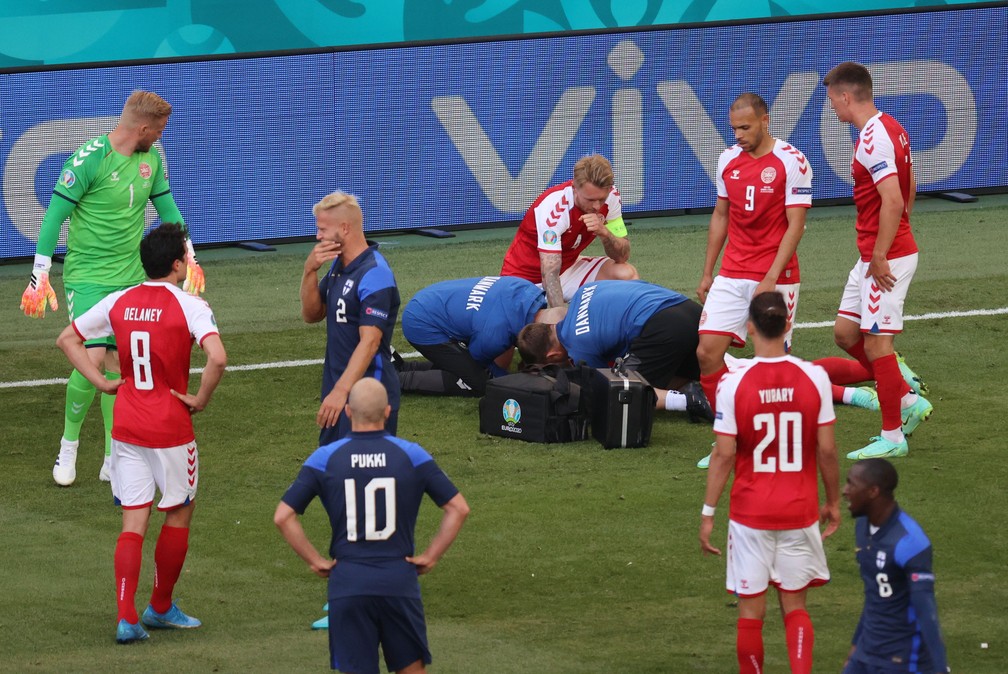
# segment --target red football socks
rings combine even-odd
[[[784,616],[787,647],[792,674],[810,674],[812,670],[812,654],[814,643],[814,634],[812,622],[807,611],[799,609],[790,612]]]
[[[139,620],[135,605],[135,596],[141,569],[143,538],[140,534],[132,532],[123,532],[119,536],[115,550],[114,559],[114,567],[116,582],[117,622],[123,619],[132,624],[137,624]]]
[[[721,378],[730,371],[725,364],[721,369],[714,373],[710,374],[702,374],[700,378],[700,384],[710,404],[712,411],[716,413],[716,393],[718,384]]]
[[[857,360],[838,357],[828,357],[812,361],[825,369],[831,382],[836,385],[847,385],[870,381],[874,379],[871,371],[867,369]]]
[[[877,384],[876,386],[882,417],[882,430],[887,431],[900,429],[902,425],[901,408],[901,399],[907,386],[901,374],[895,354],[889,354],[872,362]]]
[[[763,670],[764,650],[762,634],[763,620],[739,618],[737,624],[737,639],[736,648],[740,674],[762,674]]]
[[[164,525],[158,538],[155,550],[155,580],[150,602],[153,610],[159,613],[164,613],[171,609],[173,589],[178,579],[187,554],[189,529]]]

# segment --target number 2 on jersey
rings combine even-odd
[[[364,503],[364,541],[379,541],[386,540],[394,534],[396,529],[396,486],[395,479],[390,477],[372,478],[365,486],[363,491]],[[344,482],[346,513],[346,522],[347,540],[354,543],[359,539],[358,523],[356,480],[348,477]],[[377,529],[377,492],[383,492],[385,516],[385,525],[381,530]]]
[[[770,413],[760,413],[753,417],[754,431],[765,430],[765,435],[754,450],[753,472],[800,472],[802,468],[802,418],[800,412],[782,412],[777,415]],[[776,457],[771,449],[767,457],[767,450],[776,438]]]

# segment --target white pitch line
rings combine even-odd
[[[918,315],[905,316],[904,321],[936,320],[935,319],[1001,315],[1008,314],[1008,306],[994,309],[983,309],[948,312],[935,312]],[[287,368],[318,365],[323,363],[323,359],[305,359],[241,365],[227,366],[225,371],[232,372]],[[61,385],[67,383],[68,378],[52,378],[9,382],[0,382],[0,389],[19,388],[26,388],[50,385]],[[830,327],[835,324],[833,320],[820,322],[798,323],[794,325],[795,329],[806,329]],[[419,352],[414,352],[399,353],[403,358],[415,358],[421,356]],[[197,374],[202,372],[202,368],[190,368],[190,374]]]
[[[952,312],[935,312],[918,315],[905,316],[903,321],[935,320],[933,319],[999,315],[1008,314],[1008,307],[1004,307],[993,309],[983,309]],[[834,321],[822,321],[824,322],[802,323],[797,323],[794,325],[795,329],[818,328],[829,327],[834,325]]]

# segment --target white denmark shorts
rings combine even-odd
[[[849,274],[840,303],[838,316],[860,324],[861,332],[875,334],[897,334],[903,331],[903,309],[909,286],[918,264],[918,253],[889,260],[890,269],[897,282],[890,292],[882,292],[875,283],[873,278],[866,278],[869,263],[859,259]]]
[[[814,524],[802,529],[782,530],[769,530],[755,529],[729,520],[726,590],[743,597],[757,596],[765,592],[771,583],[783,591],[796,592],[812,586],[825,584],[830,578],[818,526]]]
[[[698,329],[698,334],[714,334],[732,337],[732,347],[744,347],[746,343],[749,306],[759,283],[753,280],[723,277],[719,275],[715,277],[704,305]],[[800,283],[793,284],[777,284],[776,289],[784,296],[788,311],[788,319],[792,326],[785,335],[786,348],[790,349],[799,295]]]
[[[156,508],[163,511],[185,505],[195,498],[198,485],[198,452],[195,442],[170,448],[149,448],[123,442],[113,439],[111,449],[111,481],[113,493],[121,506],[127,509],[145,508],[153,504],[156,488],[163,497]]]
[[[606,256],[582,256],[570,267],[562,273],[559,278],[562,288],[564,301],[569,303],[575,293],[581,286],[596,281],[600,270],[610,258]],[[536,284],[541,288],[543,283]]]

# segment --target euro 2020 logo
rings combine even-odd
[[[513,399],[509,399],[504,402],[502,409],[504,420],[510,425],[516,424],[520,421],[521,415],[521,409],[519,403]]]

